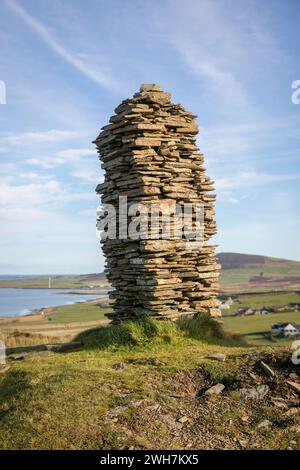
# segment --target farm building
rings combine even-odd
[[[288,337],[292,337],[299,336],[300,334],[300,326],[299,324],[291,323],[279,323],[271,326],[271,333],[274,334],[281,336]]]

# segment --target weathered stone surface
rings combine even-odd
[[[205,357],[208,359],[210,359],[215,360],[221,362],[225,362],[226,360],[226,355],[221,353],[214,353],[216,354],[212,354]]]
[[[293,390],[294,391],[298,394],[300,395],[300,384],[296,382],[292,381],[287,381],[288,384]]]
[[[274,377],[275,375],[275,373],[265,362],[261,361],[260,364],[262,368],[267,375],[271,377]]]
[[[257,427],[256,429],[258,430],[267,429],[268,429],[273,426],[273,423],[272,422],[268,420],[263,420],[265,421],[260,422]]]
[[[243,400],[250,399],[258,401],[264,399],[269,392],[269,390],[270,390],[268,385],[258,385],[258,386],[251,388],[244,388],[240,390],[240,398]]]
[[[107,239],[102,242],[102,248],[107,260],[106,270],[107,276],[114,289],[110,298],[114,300],[114,311],[111,317],[114,322],[146,316],[174,319],[184,315],[207,314],[214,316],[220,316],[217,297],[219,267],[215,255],[215,246],[207,244],[209,240],[216,232],[213,204],[216,197],[210,193],[213,189],[213,182],[205,173],[203,154],[199,153],[196,144],[196,136],[198,129],[194,114],[186,111],[181,105],[171,103],[171,94],[164,92],[158,84],[143,84],[139,92],[134,94],[133,98],[124,100],[115,110],[116,114],[109,119],[109,124],[103,127],[95,141],[105,174],[105,181],[97,186],[96,191],[102,195],[102,202],[111,204],[115,207],[118,221],[119,217],[118,196],[126,196],[128,207],[132,204],[143,204],[150,208],[151,204],[156,204],[166,212],[177,204],[182,208],[184,203],[203,204],[203,239],[200,243],[177,236],[181,221],[173,215],[169,219],[170,234],[163,240],[160,233],[162,226],[161,218],[152,215],[152,231],[149,231],[148,223],[141,227],[140,236],[137,240],[121,237],[114,240]],[[134,215],[130,215],[125,228],[126,236],[129,224]]]
[[[187,416],[183,416],[179,418],[178,421],[179,423],[184,424],[188,422],[189,420],[189,418]]]
[[[219,383],[211,387],[205,391],[205,395],[219,395],[224,390],[225,386],[223,384]]]
[[[3,367],[2,368],[0,364],[0,374],[4,373],[10,369],[10,366],[8,365]]]
[[[116,363],[112,365],[112,368],[116,370],[124,370],[128,368],[128,367],[125,363],[119,362],[121,363]]]

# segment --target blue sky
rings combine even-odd
[[[219,244],[219,250],[269,255],[300,260],[299,180],[300,176],[300,106],[292,103],[292,81],[300,79],[299,34],[300,1],[187,0],[68,0],[2,0],[0,6],[0,79],[6,83],[6,105],[0,104],[0,244],[1,250],[0,273],[77,273],[102,271],[104,262],[95,233],[95,211],[99,201],[94,192],[95,185],[104,178],[92,141],[118,104],[138,90],[141,83],[158,83],[189,110],[197,114],[200,126],[199,145],[206,156],[206,169],[216,182],[218,235],[215,242]]]

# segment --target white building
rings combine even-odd
[[[219,306],[220,311],[221,310],[230,309],[230,305],[226,302],[225,302],[223,303]]]
[[[271,326],[271,333],[281,335],[285,337],[294,337],[300,335],[300,325],[292,323],[278,323],[280,324],[275,324]]]

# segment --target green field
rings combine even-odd
[[[227,331],[240,334],[244,336],[249,344],[263,345],[270,344],[274,345],[282,343],[288,343],[288,340],[284,339],[276,339],[271,341],[269,337],[270,327],[272,324],[277,323],[291,322],[300,323],[300,312],[286,312],[282,313],[277,313],[265,315],[257,315],[242,317],[230,317],[228,316],[223,318],[224,324],[224,329]]]
[[[51,323],[61,323],[84,322],[102,320],[106,319],[105,314],[111,310],[110,308],[102,308],[101,303],[81,302],[75,304],[62,306],[55,308],[53,312],[45,321],[47,322],[51,321]]]
[[[96,288],[101,287],[107,287],[108,284],[103,274],[91,275],[63,275],[51,276],[51,288],[81,289],[89,288],[92,286]],[[49,282],[49,276],[35,276],[31,278],[18,279],[10,280],[0,280],[0,288],[48,288]]]
[[[240,308],[251,308],[254,310],[263,309],[261,308],[281,307],[285,306],[291,303],[300,304],[300,294],[293,292],[285,292],[275,293],[276,292],[264,294],[262,293],[247,295],[242,294],[242,295],[233,296],[234,304],[228,309],[222,311],[222,316],[225,317],[230,316],[236,312]]]
[[[292,310],[264,315],[238,316],[234,316],[234,313],[240,308],[250,307],[254,310],[258,310],[262,308],[279,307],[287,306],[290,303],[300,303],[300,294],[293,292],[285,293],[262,294],[248,295],[240,295],[234,298],[234,303],[230,309],[222,311],[223,320],[226,331],[245,335],[247,341],[251,344],[275,344],[283,342],[287,342],[287,340],[282,340],[276,339],[275,342],[269,338],[270,326],[275,323],[290,322],[300,323],[300,311],[296,312]]]
[[[293,288],[300,288],[300,284],[299,279],[294,281],[292,280],[280,283],[276,282],[280,277],[282,279],[287,276],[290,277],[300,277],[300,262],[285,260],[278,260],[265,257],[265,263],[245,266],[241,266],[236,268],[222,269],[220,277],[221,290],[233,292],[277,290],[285,289],[289,290]],[[257,283],[250,282],[251,277],[260,277],[262,273],[261,282]],[[266,281],[268,277],[272,277],[272,281]]]

